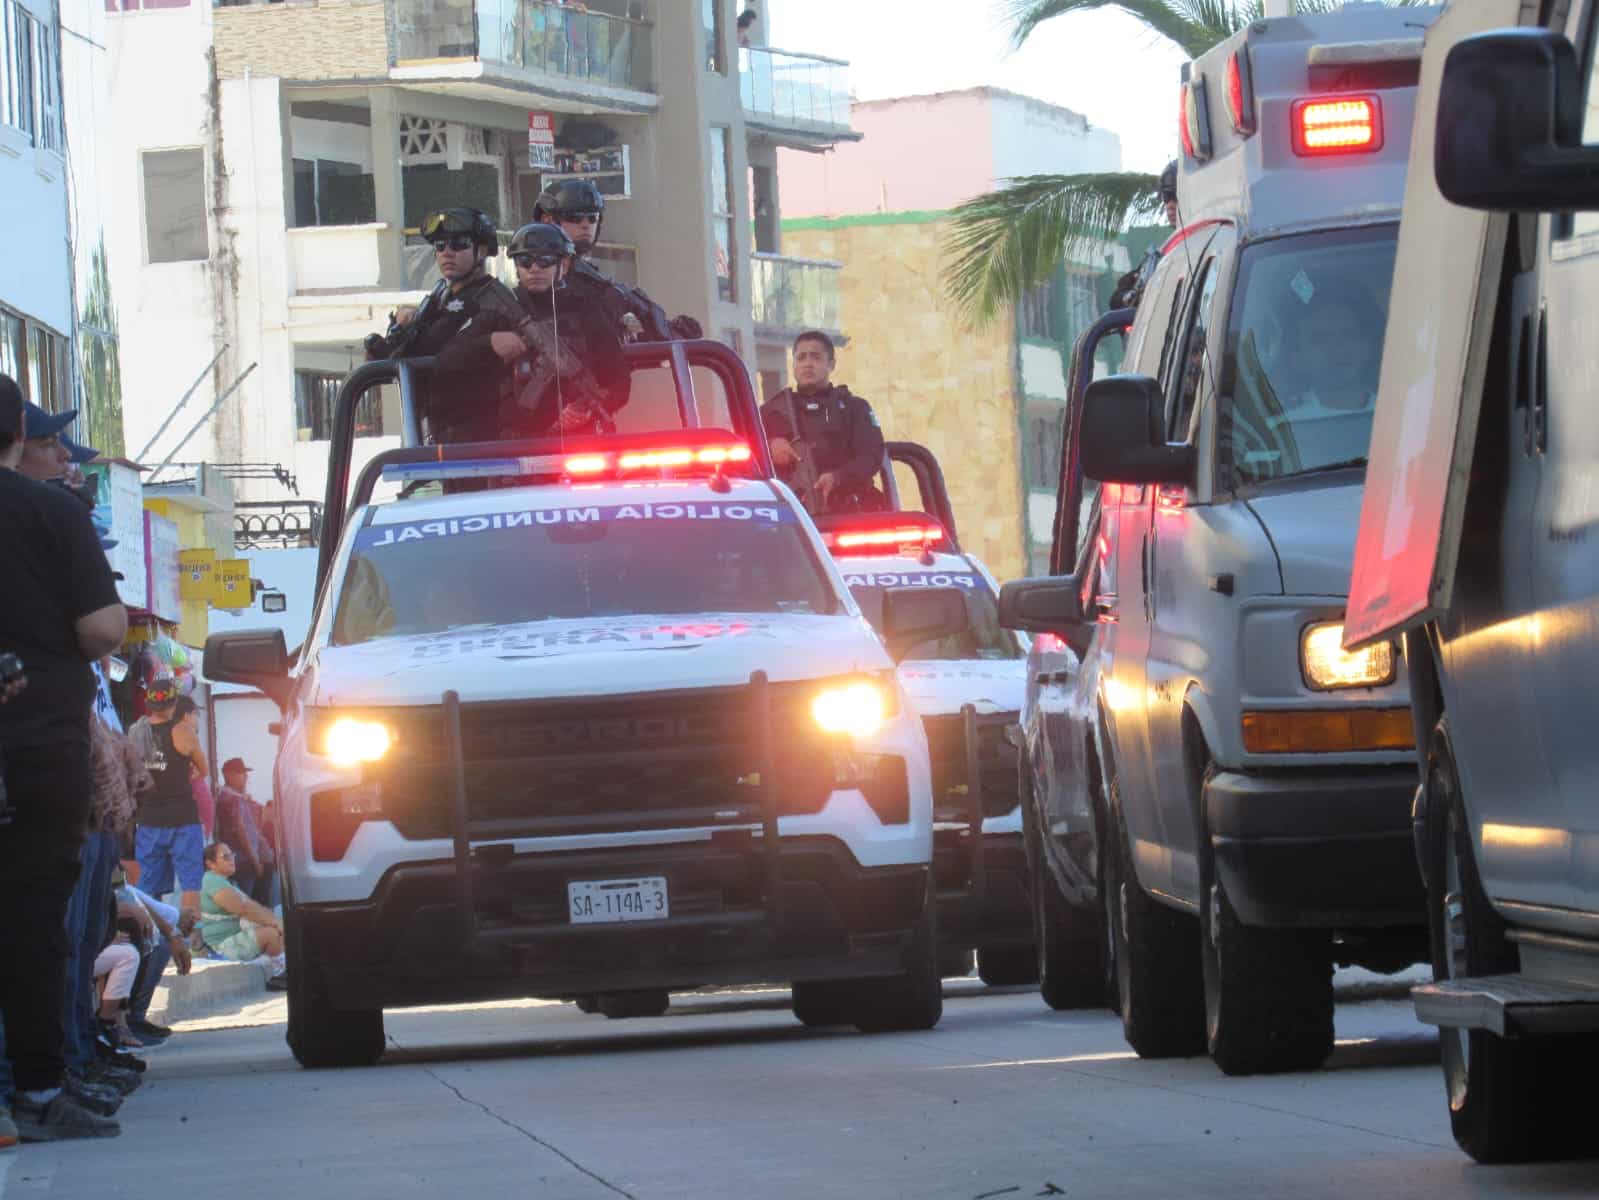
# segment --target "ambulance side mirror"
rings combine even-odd
[[[1440,192],[1453,203],[1473,209],[1496,211],[1585,211],[1599,209],[1599,146],[1583,146],[1583,90],[1577,53],[1568,39],[1546,29],[1529,27],[1495,31],[1463,39],[1448,51],[1438,100],[1433,172]]]
[[[1080,462],[1083,475],[1102,482],[1124,484],[1188,484],[1193,481],[1197,456],[1192,446],[1167,443],[1165,439],[1165,400],[1157,380],[1145,375],[1118,375],[1092,382],[1085,393],[1080,430]]]

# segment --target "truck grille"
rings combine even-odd
[[[960,821],[969,818],[964,722],[961,714],[924,716],[923,721],[931,758],[935,819],[941,821]],[[983,794],[983,812],[985,816],[1001,816],[1011,811],[1018,802],[1018,754],[1005,736],[1006,726],[1017,721],[1018,713],[981,714],[977,717],[979,779]]]
[[[748,688],[737,687],[626,698],[469,704],[461,707],[468,816],[474,837],[541,836],[755,823],[761,820],[759,731]],[[408,838],[449,835],[447,757],[442,711],[435,710],[402,731],[400,752],[381,766],[385,812]],[[773,733],[781,813],[817,812],[825,803],[835,778],[834,747],[809,718],[807,688],[772,685]]]

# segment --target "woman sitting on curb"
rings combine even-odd
[[[267,982],[269,987],[278,988],[283,984],[282,959],[284,944],[281,920],[277,915],[233,886],[230,880],[236,868],[233,852],[225,842],[213,842],[204,852],[205,872],[201,886],[199,932],[210,948],[229,960],[245,962],[265,955],[275,961],[279,972]]]

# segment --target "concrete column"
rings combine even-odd
[[[373,151],[373,167],[376,219],[390,226],[379,237],[379,286],[385,289],[398,289],[402,286],[403,272],[404,209],[400,147],[398,93],[391,88],[373,88],[368,91],[371,118],[370,133]]]

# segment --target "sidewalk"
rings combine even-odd
[[[178,1021],[218,1015],[272,995],[265,987],[269,969],[258,960],[243,963],[196,957],[189,975],[179,976],[174,968],[168,969],[152,1000],[148,1019],[157,1024],[170,1025]]]

